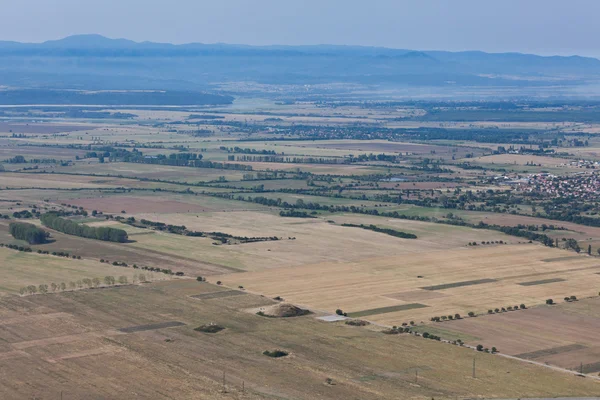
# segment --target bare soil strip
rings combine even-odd
[[[158,323],[123,328],[119,329],[120,332],[129,333],[139,332],[142,331],[153,330],[172,327],[182,326],[186,325],[185,323],[176,321],[170,321],[166,322]]]
[[[562,282],[566,281],[565,279],[559,278],[552,278],[548,279],[545,279],[541,280],[533,281],[518,283],[518,285],[525,286],[531,286],[547,284],[551,283]]]
[[[190,297],[198,299],[206,300],[236,296],[248,294],[244,292],[236,290],[227,290],[225,291],[221,291],[209,293],[194,295],[190,296]]]
[[[409,303],[411,304],[398,305],[365,310],[360,311],[347,314],[348,316],[354,318],[367,316],[388,313],[407,310],[430,307],[427,305],[416,303]]]
[[[583,349],[587,347],[580,344],[573,344],[571,345],[562,346],[546,349],[540,350],[532,352],[524,353],[515,355],[515,357],[532,360],[535,359],[551,355],[554,355],[563,353]]]
[[[421,289],[434,291],[437,290],[442,290],[451,288],[467,286],[489,283],[497,282],[497,279],[480,279],[478,280],[474,280],[458,282],[453,283],[443,284],[433,286],[421,287]]]

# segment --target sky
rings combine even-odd
[[[0,0],[0,40],[31,42],[59,39],[69,35],[94,33],[113,38],[125,38],[133,40],[178,43],[226,43],[260,45],[275,44],[299,45],[306,44],[329,44],[362,45],[421,50],[481,50],[491,52],[522,52],[546,55],[582,55],[600,57],[600,22],[600,1],[596,0],[308,0]]]

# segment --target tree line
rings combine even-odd
[[[71,220],[60,217],[59,213],[53,212],[48,212],[50,213],[43,214],[40,219],[43,224],[48,227],[63,233],[86,238],[123,243],[128,240],[128,236],[125,230],[107,227],[91,227],[83,224],[79,224]]]
[[[415,239],[418,237],[413,234],[395,230],[387,228],[381,228],[372,224],[368,225],[361,224],[359,225],[355,224],[345,223],[341,226],[348,227],[356,227],[377,232],[382,233],[396,237],[400,238],[409,239]]]

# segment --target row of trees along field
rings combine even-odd
[[[12,222],[9,226],[9,232],[15,239],[24,240],[31,244],[41,244],[46,242],[48,235],[48,233],[42,229],[32,224],[28,223]]]
[[[129,239],[125,230],[107,227],[91,227],[83,224],[79,224],[71,220],[60,217],[58,213],[50,212],[41,216],[40,221],[46,226],[66,234],[99,240],[124,243]]]

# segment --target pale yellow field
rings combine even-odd
[[[412,320],[416,322],[427,321],[433,316],[461,314],[465,316],[468,312],[485,313],[489,309],[518,305],[522,303],[529,305],[544,303],[547,298],[561,299],[566,296],[575,295],[579,297],[597,295],[600,288],[600,261],[596,258],[578,255],[574,253],[532,244],[467,247],[451,250],[428,251],[424,249],[419,253],[388,257],[376,257],[355,262],[330,262],[291,268],[218,276],[212,278],[230,286],[244,285],[248,290],[272,296],[280,295],[288,301],[331,312],[339,308],[350,313],[377,308],[414,303],[424,304],[429,307],[371,315],[363,318],[383,324],[395,325]],[[449,288],[440,290],[424,290],[419,288],[428,286],[469,281],[495,278],[496,282]],[[566,281],[528,286],[522,286],[517,283],[559,278]]]
[[[194,257],[199,260],[244,270],[257,270],[331,262],[353,262],[383,256],[397,256],[448,249],[466,245],[469,241],[482,240],[508,240],[512,242],[515,238],[494,232],[422,222],[357,215],[336,215],[331,217],[337,224],[328,223],[325,218],[306,219],[302,218],[284,218],[274,214],[250,211],[235,211],[194,214],[133,214],[137,220],[144,219],[176,225],[185,225],[188,229],[209,232],[218,231],[238,236],[256,237],[277,236],[283,240],[223,246],[213,246],[210,239],[185,237],[162,233],[136,236],[132,246],[141,247]],[[403,239],[367,230],[337,225],[343,223],[374,224],[416,234],[418,239]]]
[[[511,154],[500,154],[498,155],[493,155],[469,159],[468,161],[472,163],[495,164],[503,164],[526,165],[527,163],[544,166],[553,167],[566,167],[572,160],[567,159],[542,156],[529,155]]]
[[[167,275],[150,273],[146,271],[141,271],[130,268],[118,267],[101,263],[95,260],[75,260],[62,257],[47,255],[39,255],[35,253],[25,253],[5,248],[0,248],[0,274],[2,278],[0,282],[0,296],[18,293],[19,289],[25,286],[45,284],[49,285],[53,282],[57,284],[63,282],[67,284],[71,281],[87,278],[98,278],[102,280],[106,276],[127,276],[130,282],[134,274],[143,273],[149,278],[153,275],[153,278],[162,279]]]
[[[92,183],[90,177],[81,177],[69,175],[35,174],[7,173],[2,173],[0,176],[0,187],[5,188],[60,188],[64,189],[99,188],[112,187],[115,185],[108,185],[104,184]]]

